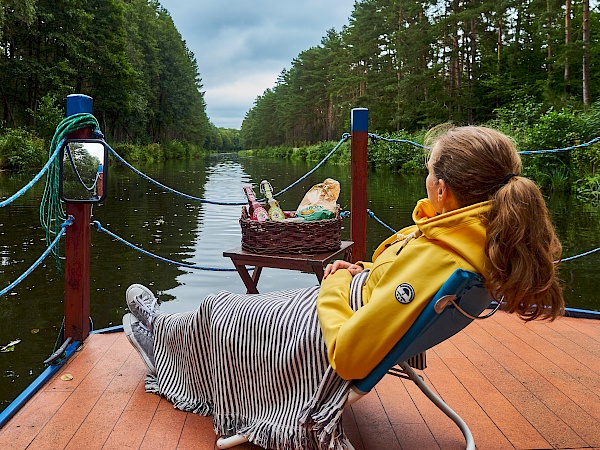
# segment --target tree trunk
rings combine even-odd
[[[500,70],[501,53],[502,41],[502,28],[503,22],[501,17],[498,21],[497,40],[497,65],[498,73]]]
[[[570,68],[569,53],[571,41],[571,0],[565,0],[565,42],[566,52],[564,72],[564,92],[565,96],[569,97],[571,92],[570,85]]]
[[[547,33],[547,69],[548,75],[552,70],[552,38],[551,31],[552,27],[551,8],[550,0],[547,0],[547,16],[546,20],[548,32]]]
[[[327,115],[326,136],[326,140],[333,140],[333,119],[334,121],[333,114],[333,96],[334,95],[330,94],[327,109]]]
[[[589,14],[590,16],[589,0],[583,0],[583,51],[584,49],[583,58],[583,101],[584,105],[589,106],[591,105],[590,89],[590,35]]]
[[[470,98],[473,98],[473,91],[474,85],[473,81],[476,75],[475,73],[477,53],[478,36],[477,29],[476,25],[477,25],[476,19],[472,17],[470,27],[470,45],[471,45],[469,58],[467,56],[468,68],[468,83]],[[472,101],[469,102],[468,120],[470,124],[474,122],[474,110],[472,105]]]

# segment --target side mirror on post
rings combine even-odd
[[[106,195],[107,187],[108,157],[108,146],[103,140],[95,139],[70,139],[65,141],[60,151],[60,185],[59,190],[61,198],[68,203],[99,203],[103,201]]]

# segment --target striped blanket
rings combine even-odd
[[[156,375],[148,375],[145,390],[164,396],[179,409],[213,417],[215,433],[225,436],[240,434],[248,437],[250,441],[264,448],[281,449],[331,449],[340,450],[345,448],[341,416],[350,383],[340,378],[328,363],[326,350],[316,312],[317,286],[311,288],[281,291],[267,294],[245,295],[223,292],[205,298],[197,310],[187,313],[157,315],[154,323]],[[366,270],[352,280],[351,301],[354,310],[361,306],[361,288],[367,275]]]

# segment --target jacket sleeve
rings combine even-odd
[[[329,362],[339,375],[345,379],[360,379],[365,377],[383,358],[407,330],[444,281],[450,276],[457,266],[451,256],[437,253],[436,271],[422,269],[427,266],[427,260],[418,257],[409,264],[404,263],[399,271],[395,266],[396,262],[377,266],[372,271],[367,282],[372,278],[379,280],[372,288],[372,293],[367,303],[354,313],[349,305],[349,285],[352,277],[347,270],[341,270],[326,279],[321,288],[317,302],[317,310],[327,349]],[[376,277],[373,271],[386,271]]]
[[[352,276],[348,270],[341,269],[330,275],[322,282],[317,301],[317,309],[319,321],[326,345],[328,353],[328,359],[334,368],[332,361],[334,361],[335,343],[339,330],[343,324],[347,322],[354,314],[349,302],[350,296],[350,287]]]

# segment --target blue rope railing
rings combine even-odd
[[[600,137],[596,137],[590,141],[581,144],[560,148],[544,150],[536,150],[520,151],[516,153],[523,155],[545,154],[556,153],[562,152],[569,151],[590,146],[600,141]],[[380,140],[391,143],[397,143],[408,144],[427,150],[431,150],[431,148],[415,142],[410,140],[389,138],[383,137],[372,133],[368,133],[368,137],[370,138],[373,143],[375,143]]]
[[[600,248],[596,248],[596,249],[591,250],[580,254],[565,258],[562,258],[560,261],[561,263],[569,261],[580,258],[581,257],[586,256],[593,253],[600,251]]]
[[[380,140],[390,143],[399,143],[413,145],[413,146],[427,150],[430,150],[431,148],[415,142],[409,140],[392,138],[388,138],[371,133],[368,133],[368,137],[370,138],[372,143],[376,143]]]
[[[178,195],[191,200],[209,204],[225,206],[242,206],[247,204],[247,202],[225,202],[208,200],[180,192],[157,181],[140,171],[130,164],[113,149],[108,145],[109,151],[124,165],[138,175],[164,190],[173,194]],[[274,194],[274,198],[286,192],[308,177],[324,164],[344,142],[348,140],[351,134],[344,133],[338,144],[312,169],[300,178],[285,188]]]
[[[130,164],[113,149],[108,146],[112,154],[124,165],[138,175],[166,191],[185,198],[203,203],[225,206],[243,206],[247,202],[225,202],[208,200],[180,192],[157,181],[140,171]],[[9,198],[0,202],[0,208],[5,207],[17,199],[30,189],[44,174],[48,169],[56,157],[63,142],[61,142],[40,172],[25,186],[20,190]],[[279,196],[298,184],[308,177],[324,164],[334,153],[339,147],[352,136],[348,133],[344,133],[338,144],[312,169],[303,176],[285,188],[274,194],[275,197]],[[521,155],[546,154],[563,152],[586,147],[594,144],[600,141],[600,137],[597,137],[588,142],[572,146],[561,148],[544,150],[522,151],[517,153]],[[431,148],[409,140],[401,139],[387,138],[372,133],[368,133],[369,138],[375,143],[380,140],[391,143],[399,143],[412,145],[427,150]],[[102,139],[102,133],[96,131],[96,135]]]
[[[112,154],[124,165],[138,175],[164,190],[188,199],[211,204],[229,206],[245,206],[246,202],[219,202],[204,199],[180,192],[157,181],[132,166],[113,149],[109,145],[108,147]],[[98,231],[102,231],[122,243],[150,257],[176,266],[209,271],[234,271],[236,269],[207,267],[173,261],[142,249],[127,241],[102,227],[99,221],[94,221],[92,225],[96,227]],[[45,173],[56,158],[63,143],[63,139],[40,172],[23,188],[9,198],[0,202],[0,208],[8,205],[17,199],[30,189]],[[60,232],[38,261],[9,286],[0,292],[0,296],[11,290],[30,274],[56,245],[64,233],[65,228],[72,223],[67,220],[61,226]],[[348,133],[344,133],[338,143],[316,166],[300,178],[273,196],[279,196],[298,184],[320,168],[339,148],[345,142],[352,136]],[[592,145],[600,141],[600,136],[588,142],[568,147],[547,150],[525,151],[519,152],[519,154],[526,155],[563,152],[585,147]],[[428,147],[409,140],[401,139],[386,138],[369,132],[368,136],[373,143],[382,140],[386,142],[407,144],[428,150]],[[371,210],[367,208],[367,215],[392,232],[396,231],[376,216]],[[600,251],[600,247],[581,254],[562,259],[562,262],[569,261]],[[345,211],[340,214],[343,219],[350,216],[350,211]],[[103,138],[102,133],[96,131],[96,137]]]
[[[100,222],[96,220],[91,223],[99,232],[102,232],[110,236],[116,240],[135,250],[140,252],[145,255],[161,261],[175,266],[208,271],[231,272],[235,272],[236,268],[217,268],[179,262],[157,255],[141,248],[131,243],[112,232],[103,227]]]
[[[61,143],[50,157],[47,162],[37,175],[26,185],[17,192],[7,199],[0,202],[0,208],[7,206],[20,197],[30,189],[44,175],[57,156],[62,145],[62,141]]]
[[[394,233],[398,230],[396,230],[384,222],[374,214],[372,210],[368,209],[367,208],[367,212],[368,216],[372,218],[385,227],[393,233]]]
[[[600,247],[592,250],[580,254],[565,258],[563,258],[559,261],[555,261],[555,263],[562,263],[576,259],[600,251]],[[367,209],[368,216],[372,218],[389,230],[394,233],[398,230],[396,230],[384,222],[379,218],[369,209]]]
[[[167,192],[177,195],[190,200],[217,205],[228,206],[235,206],[246,205],[247,202],[242,203],[238,202],[221,202],[211,201],[187,194],[183,193],[165,185],[150,177],[137,169],[129,163],[123,158],[113,149],[109,146],[110,151],[121,163],[132,171],[137,175],[143,178]]]
[[[545,154],[556,153],[568,151],[589,146],[595,144],[596,142],[600,142],[600,137],[597,137],[588,142],[572,146],[561,148],[545,150],[525,151],[518,152],[518,154],[522,155]]]
[[[72,225],[74,219],[70,215],[60,226],[60,230],[53,241],[46,249],[39,258],[35,261],[33,265],[31,266],[12,283],[4,289],[0,291],[0,297],[4,295],[10,291],[26,278],[30,274],[35,270],[48,255],[56,245],[59,241],[65,232],[68,226]]]
[[[280,191],[273,196],[276,197],[286,192],[290,189],[295,186],[313,173],[325,163],[334,153],[341,145],[349,139],[351,135],[348,133],[344,133],[341,139],[338,143],[319,163],[312,169],[303,176],[296,181]]]
[[[93,221],[91,225],[95,227],[99,232],[103,232],[116,240],[141,253],[166,263],[180,267],[208,271],[233,272],[237,270],[234,268],[217,268],[179,262],[157,255],[141,248],[131,243],[103,227],[99,221]],[[371,209],[367,209],[368,216],[389,230],[390,232],[395,233],[397,230],[387,224],[378,217]],[[600,247],[581,254],[561,259],[561,262],[566,262],[600,251]],[[340,215],[343,219],[348,218],[352,212],[348,211],[343,211]]]

